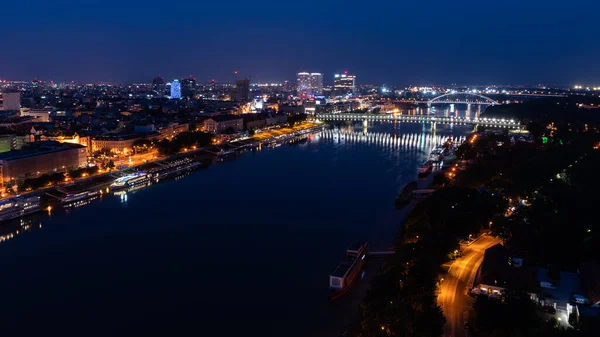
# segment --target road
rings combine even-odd
[[[465,336],[463,312],[472,308],[472,299],[467,295],[468,289],[472,287],[476,277],[477,271],[483,261],[484,252],[488,248],[500,242],[500,240],[487,235],[483,235],[469,246],[464,246],[462,257],[454,260],[443,280],[438,298],[438,303],[441,307],[447,320],[444,330],[444,336],[449,337],[449,336],[460,337]]]

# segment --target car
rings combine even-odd
[[[544,306],[543,308],[544,312],[551,313],[549,314],[554,314],[556,313],[556,309],[552,306]]]

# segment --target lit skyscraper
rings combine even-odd
[[[171,81],[171,98],[176,99],[180,99],[181,97],[181,84],[178,79]]]
[[[334,82],[333,95],[338,96],[343,96],[354,93],[355,89],[355,83],[356,75],[349,75],[346,73],[342,74],[334,74]]]
[[[312,96],[321,94],[323,90],[323,75],[320,73],[312,73],[302,72],[297,74],[297,96]]]

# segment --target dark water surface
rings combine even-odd
[[[373,249],[388,247],[398,230],[402,214],[394,209],[393,199],[406,183],[416,178],[416,166],[426,158],[431,148],[449,135],[465,136],[470,128],[439,126],[433,135],[430,125],[387,123],[347,125],[338,130],[325,131],[300,144],[282,146],[249,153],[182,178],[164,182],[121,196],[106,196],[83,207],[28,219],[24,223],[40,229],[30,231],[0,243],[0,324],[4,336],[60,335],[65,336],[141,336],[158,334],[184,336],[306,336],[337,331],[330,322],[341,319],[356,308],[357,299],[331,303],[327,299],[328,276],[341,260],[348,245],[357,240],[368,240]]]

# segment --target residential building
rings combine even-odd
[[[171,123],[164,127],[160,127],[156,130],[160,136],[156,137],[161,139],[165,138],[170,138],[174,137],[178,134],[184,132],[188,132],[190,128],[189,127],[189,123]]]
[[[87,165],[87,156],[85,147],[78,144],[59,143],[52,141],[31,143],[29,146],[20,150],[13,150],[8,152],[0,153],[0,165],[2,185],[11,182],[18,183],[29,177],[34,177],[49,172],[63,172]]]
[[[475,283],[479,293],[488,294],[492,296],[499,296],[505,289],[524,291],[530,294],[531,299],[537,302],[538,298],[537,294],[539,290],[540,286],[537,275],[537,268],[523,267],[523,261],[513,256],[509,250],[500,244],[498,244],[487,249],[484,254],[484,259],[477,279]]]
[[[140,134],[133,133],[131,134],[117,134],[101,136],[93,137],[91,141],[92,145],[92,152],[101,151],[108,151],[112,153],[119,154],[126,154],[131,152],[133,148],[133,144],[138,140],[143,138]]]
[[[219,115],[206,119],[203,123],[205,132],[208,132],[217,134],[225,132],[229,127],[235,131],[243,130],[244,125],[242,116],[226,115]]]

